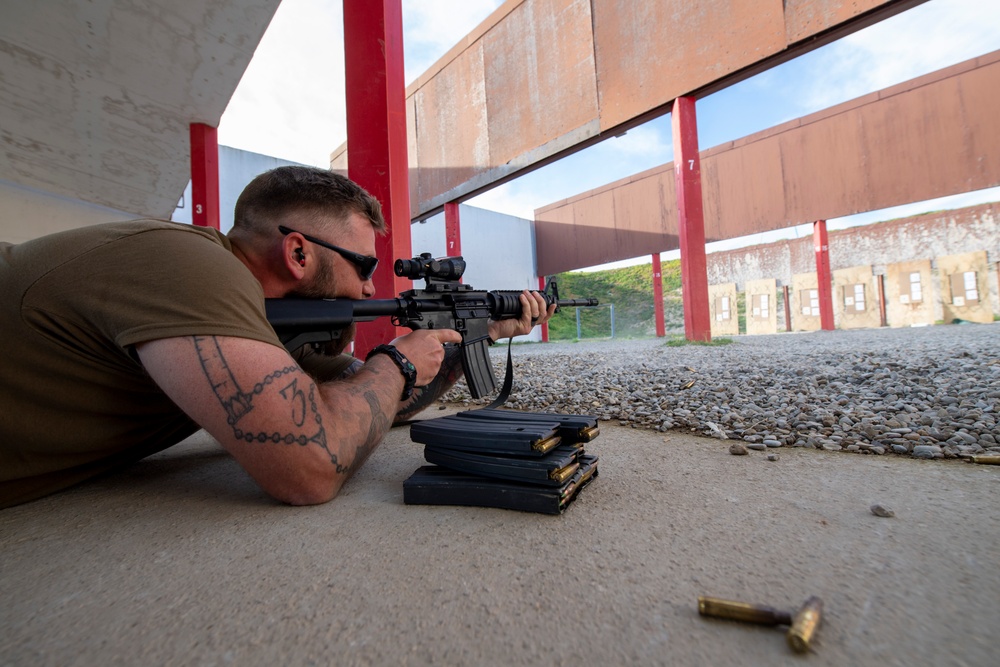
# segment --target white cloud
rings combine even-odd
[[[551,196],[534,192],[526,192],[516,181],[503,184],[467,201],[468,205],[529,220],[534,220],[534,210],[551,202]]]
[[[891,18],[852,34],[827,47],[817,62],[816,75],[805,93],[811,108],[820,109],[882,89],[987,53],[1000,48],[1000,4],[994,0],[931,0]]]
[[[343,23],[341,3],[328,0],[285,0],[280,5],[222,118],[219,129],[219,142],[231,147],[318,166],[328,166],[330,152],[346,139],[346,119],[343,40]]]
[[[329,153],[346,140],[346,117],[342,2],[338,0],[284,0],[277,10],[220,123],[219,142],[227,146],[317,166],[329,166]],[[407,0],[403,2],[405,60],[408,81],[421,74],[502,4],[502,0]]]
[[[402,7],[404,27],[404,40],[406,80],[408,84],[424,72],[457,43],[470,33],[498,7],[502,4],[502,0],[403,0]]]

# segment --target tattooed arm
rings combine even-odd
[[[397,366],[387,355],[376,355],[349,379],[317,385],[282,348],[243,338],[207,336],[167,338],[137,345],[140,360],[156,384],[189,416],[220,442],[271,497],[293,504],[323,503],[335,497],[344,483],[381,441],[399,408],[404,380]],[[418,369],[418,384],[430,383],[437,374],[444,355],[441,343],[458,341],[460,335],[450,330],[418,331],[393,341]]]

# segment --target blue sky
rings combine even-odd
[[[702,150],[983,54],[1000,49],[1000,0],[932,0],[697,102],[699,143]],[[219,141],[225,145],[326,167],[329,153],[346,138],[341,0],[283,0],[219,126]],[[667,115],[501,186],[465,203],[530,219],[535,209],[672,160],[670,119]],[[407,83],[416,78],[500,5],[503,0],[403,0],[404,40]],[[922,212],[1000,199],[1000,189],[994,189],[827,222],[832,229]],[[795,228],[712,245],[708,251],[812,233],[808,224]],[[676,257],[676,253],[663,253],[664,260]]]

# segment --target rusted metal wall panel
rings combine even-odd
[[[855,0],[851,2],[844,2],[840,0],[784,0],[786,29],[785,33],[788,43],[794,43],[826,31],[869,11],[886,4],[877,0]]]
[[[657,2],[637,2],[633,0],[593,0],[597,77],[600,99],[600,127],[605,130],[627,122],[682,95],[758,62],[783,50],[786,46],[782,0],[661,0]]]
[[[416,191],[415,201],[419,201],[427,196],[442,193],[471,178],[480,170],[490,165],[487,114],[484,78],[482,41],[478,41],[455,58],[450,65],[410,96],[415,136],[410,145],[416,148],[417,161],[410,172],[411,189]]]
[[[652,254],[645,251],[651,244],[660,241],[664,232],[667,228],[667,220],[673,211],[668,211],[664,205],[664,183],[659,179],[646,179],[638,180],[611,191],[614,203],[616,239],[616,252],[634,252],[640,254]],[[657,201],[660,205],[657,210],[645,205],[649,200]],[[668,195],[673,199],[672,187]]]
[[[565,242],[572,238],[573,251],[578,252],[583,248],[598,248],[598,255],[611,256],[624,251],[619,243],[626,242],[624,235],[618,233],[613,223],[615,215],[613,191],[608,190],[598,194],[591,198],[588,206],[574,209],[573,216],[573,228],[567,230],[568,234],[561,240]]]
[[[536,240],[539,275],[549,275],[577,268],[613,261],[625,256],[632,257],[660,252],[678,247],[674,176],[671,169],[658,168],[635,176],[629,181],[595,190],[536,212]],[[577,230],[572,227],[575,220],[587,220],[587,228]],[[608,258],[594,262],[595,256]],[[603,225],[606,229],[597,229],[594,225]]]
[[[574,218],[575,209],[571,207],[560,207],[552,212],[545,225],[540,227],[536,225],[534,230],[536,246],[538,272],[540,276],[554,275],[562,270],[544,271],[542,265],[559,266],[558,254],[562,253],[576,261],[579,256]],[[542,248],[554,254],[543,261],[541,256]],[[570,263],[575,269],[583,265]]]
[[[755,141],[736,149],[717,152],[710,151],[703,154],[702,169],[706,243],[731,238],[730,231],[724,227],[726,221],[737,219],[741,221],[748,234],[760,229],[768,229],[773,220],[784,218],[785,180],[774,176],[782,171],[782,148],[778,141]],[[743,176],[739,181],[730,176],[735,173]],[[770,193],[768,197],[758,196],[762,192]]]
[[[419,157],[410,177],[416,184],[411,202],[412,218],[424,218],[440,209],[448,201],[460,200],[662,112],[675,97],[726,85],[821,44],[833,30],[845,33],[924,0],[666,0],[635,2],[631,0],[509,0],[409,87],[407,96],[419,99],[410,109],[415,115],[416,135],[410,149]],[[330,165],[346,169],[344,145],[332,152]]]
[[[734,200],[719,207],[731,213],[738,211],[743,207],[754,209],[753,201],[763,198],[781,206],[769,219],[756,219],[745,224],[736,216],[729,216],[720,222],[725,238],[784,227],[791,224],[836,217],[838,211],[855,212],[869,210],[865,203],[870,199],[869,176],[863,168],[862,154],[867,152],[867,140],[879,141],[878,137],[865,135],[853,111],[805,124],[764,140],[778,147],[779,161],[760,164],[754,178],[757,183],[763,180],[782,184],[781,194],[776,192],[775,185],[755,192],[746,188],[745,175],[735,171],[728,171],[719,177],[731,184],[726,193],[714,192],[713,198],[728,194]],[[816,214],[825,210],[828,214]]]
[[[1000,185],[1000,51],[987,55],[703,152],[701,158],[707,241],[727,239],[783,228],[819,219],[833,218]],[[561,271],[678,248],[661,244],[677,234],[672,199],[664,197],[663,235],[645,236],[659,241],[637,253],[608,258],[608,245],[590,248],[579,243],[574,265],[558,262]],[[543,229],[556,207],[588,206],[586,193],[536,211],[536,229]],[[672,176],[671,163],[601,188],[631,188],[637,179]],[[539,245],[539,269],[549,274],[557,270],[542,261],[558,254]],[[651,197],[646,202],[632,201],[628,210],[652,209],[662,204]],[[633,212],[632,219],[656,220],[650,212],[644,218]],[[616,247],[634,247],[633,243],[622,241]]]
[[[780,159],[753,160],[754,169],[725,169],[741,162],[724,156],[727,150],[705,159],[702,164],[718,160],[719,182],[728,184],[726,189],[706,190],[706,197],[716,199],[723,239],[819,219],[831,218],[1000,185],[1000,113],[1000,51],[783,125],[758,141],[763,144],[777,144]],[[733,151],[755,151],[758,155],[773,156],[775,151],[749,147],[756,143],[753,137],[734,145]],[[779,187],[784,195],[784,212],[774,211]],[[762,219],[754,214],[765,210],[775,217]],[[761,187],[761,182],[771,182],[773,187]]]
[[[524,3],[508,14],[504,21],[486,34],[484,41],[485,102],[489,120],[489,154],[492,165],[501,165],[513,161],[560,136],[571,133],[597,116],[597,91],[594,79],[594,50],[590,4],[579,0],[535,0]]]

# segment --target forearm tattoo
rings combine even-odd
[[[341,463],[329,447],[326,432],[316,398],[316,384],[297,366],[288,366],[267,374],[248,391],[240,386],[230,369],[216,337],[212,336],[194,336],[194,343],[202,369],[223,409],[235,438],[250,443],[268,443],[305,446],[316,444],[326,452],[338,473],[348,472],[349,468]],[[255,413],[254,399],[266,391],[275,391],[285,401],[290,419],[289,425],[284,431],[266,430],[261,422],[267,416]],[[373,425],[367,440],[372,440],[376,413],[386,419],[378,407],[377,396],[374,400],[365,394],[371,408]],[[366,442],[363,448],[368,449],[373,446]]]
[[[429,384],[423,387],[416,388],[412,397],[400,410],[397,416],[397,420],[409,418],[427,407],[451,388],[455,383],[462,373],[461,356],[461,348],[457,345],[447,345],[445,349],[445,358],[438,374]]]

